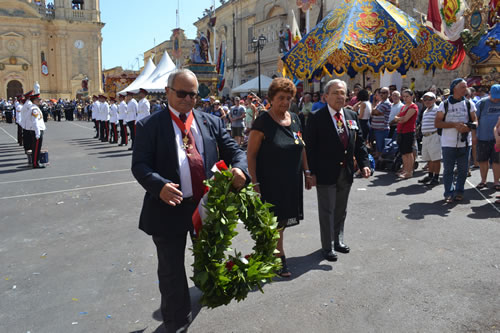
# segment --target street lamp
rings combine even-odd
[[[257,52],[258,56],[258,94],[260,98],[261,96],[261,83],[260,62],[260,52],[264,47],[267,41],[266,37],[263,35],[261,35],[257,38],[254,37],[252,41],[252,45],[254,52]]]

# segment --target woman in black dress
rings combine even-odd
[[[293,82],[284,78],[277,78],[272,81],[268,91],[268,96],[272,106],[268,111],[263,113],[255,120],[249,137],[247,151],[248,169],[256,190],[260,192],[263,200],[274,205],[272,210],[277,217],[280,235],[277,247],[283,267],[279,274],[284,277],[290,277],[283,247],[283,232],[286,227],[298,224],[303,217],[303,172],[305,176],[306,189],[310,189],[313,184],[307,164],[304,143],[302,139],[300,120],[296,114],[289,112],[290,103],[296,92]]]

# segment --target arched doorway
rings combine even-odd
[[[7,85],[7,98],[13,98],[23,93],[23,88],[21,82],[20,82],[17,80],[11,80],[13,81],[9,81]]]

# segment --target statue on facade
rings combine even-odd
[[[209,44],[208,39],[203,35],[205,34],[201,33],[200,37],[194,40],[193,49],[192,47],[191,56],[191,62],[200,64],[201,63],[208,63],[210,62],[209,53]]]
[[[38,82],[39,81],[36,81],[33,88],[34,94],[40,94],[40,86]]]

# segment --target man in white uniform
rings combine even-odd
[[[96,131],[96,136],[93,138],[99,138],[99,126],[100,124],[98,119],[99,113],[99,106],[98,97],[95,95],[93,95],[92,98],[93,102],[90,107],[91,109],[91,113],[92,119],[94,122],[95,127]]]
[[[128,143],[128,136],[126,120],[127,118],[127,105],[125,101],[125,96],[119,93],[118,97],[119,101],[118,110],[118,118],[120,127],[120,131],[121,141],[119,145],[120,146],[127,145]]]
[[[32,158],[33,168],[44,168],[45,166],[40,164],[40,156],[42,143],[43,139],[43,135],[46,128],[43,119],[43,115],[39,107],[41,101],[39,93],[30,97],[32,102],[30,111],[31,112],[26,123],[30,131],[33,131],[32,138]]]
[[[134,94],[135,93],[129,92],[127,92],[126,100],[127,102],[127,124],[129,128],[132,142],[132,146],[128,149],[133,151],[133,147],[135,138],[135,134],[136,124],[135,126],[137,115],[138,105],[137,101],[133,98]]]
[[[118,108],[116,104],[116,100],[113,96],[110,99],[111,104],[110,107],[110,119],[109,119],[111,135],[109,141],[111,143],[117,143],[118,141],[117,125],[118,121]]]
[[[146,97],[148,93],[146,89],[140,88],[138,96],[139,94],[140,102],[139,100],[138,105],[137,116],[136,121],[138,121],[150,115],[150,104]]]
[[[107,97],[103,95],[99,95],[99,110],[101,122],[101,141],[106,143],[109,139],[109,105],[106,101]]]
[[[27,128],[32,126],[28,125],[29,120],[31,112],[32,103],[30,99],[31,94],[32,95],[33,91],[30,91],[24,95],[25,101],[25,102],[21,110],[21,126],[23,129],[23,144],[25,151],[32,150],[32,144],[33,140],[32,138],[32,134],[29,129]]]
[[[17,140],[19,145],[23,147],[23,129],[21,125],[22,118],[21,111],[23,107],[25,100],[24,100],[22,95],[18,95],[16,98],[17,100],[15,104],[15,116],[17,127]]]

